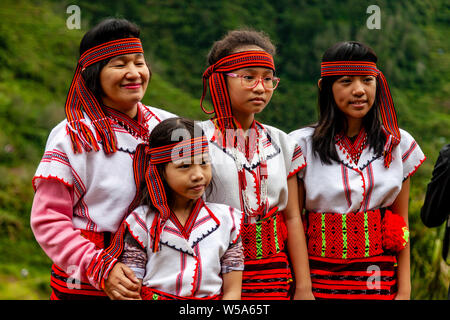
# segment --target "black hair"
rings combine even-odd
[[[139,38],[140,34],[140,30],[137,25],[125,19],[107,18],[99,23],[87,32],[83,37],[80,43],[80,56],[86,51],[96,46],[110,41],[132,37]],[[86,68],[82,73],[83,78],[87,86],[100,102],[101,101],[102,90],[100,82],[100,73],[103,67],[112,59],[110,58],[98,62]],[[151,76],[151,71],[149,67],[150,74]]]
[[[339,161],[335,145],[334,136],[347,128],[347,121],[345,115],[340,111],[335,102],[332,90],[332,84],[342,76],[326,76],[322,78],[318,96],[319,118],[318,122],[314,125],[315,129],[312,138],[312,148],[314,153],[318,154],[322,162],[327,164],[331,164],[331,160]],[[372,48],[360,42],[352,41],[337,43],[325,51],[322,58],[322,62],[337,61],[367,61],[376,63],[378,59],[376,54]],[[385,144],[386,138],[383,132],[381,122],[379,116],[379,100],[378,95],[379,87],[377,86],[377,94],[373,105],[363,119],[363,125],[367,133],[367,141],[369,148],[372,148],[377,155],[381,155]]]
[[[205,136],[204,132],[193,120],[180,117],[175,117],[173,118],[165,119],[156,126],[152,131],[149,138],[149,148],[155,148],[165,146],[178,142],[196,137]],[[169,206],[170,206],[173,200],[171,190],[164,178],[164,173],[167,163],[156,164],[156,168],[162,181]],[[156,209],[151,202],[144,179],[142,179],[143,183],[141,185],[140,192],[142,196],[141,204],[149,205],[150,210],[155,211]],[[212,193],[213,182],[211,181],[208,193]]]
[[[248,45],[254,45],[258,46],[265,51],[273,56],[276,52],[276,48],[270,39],[267,34],[262,31],[258,31],[248,28],[244,28],[240,29],[234,30],[228,32],[221,40],[215,42],[209,52],[207,57],[207,61],[210,66],[222,58],[232,53],[240,47]]]

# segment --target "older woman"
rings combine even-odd
[[[68,95],[65,108],[67,117],[52,130],[48,139],[43,157],[32,180],[35,194],[31,215],[31,226],[37,241],[53,262],[51,277],[52,299],[129,298],[139,298],[137,280],[131,270],[108,255],[103,249],[109,245],[110,234],[116,232],[126,213],[136,191],[133,175],[132,160],[136,146],[147,138],[150,131],[161,121],[174,115],[159,109],[145,106],[140,102],[144,95],[151,76],[139,38],[140,29],[130,21],[119,19],[106,19],[87,32],[80,43],[80,57]]]

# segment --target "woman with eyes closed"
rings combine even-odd
[[[377,56],[371,48],[359,42],[340,42],[329,48],[323,55],[321,66],[321,77],[318,83],[319,91],[319,119],[316,124],[290,133],[303,150],[308,166],[298,174],[299,181],[298,196],[300,210],[306,209],[305,220],[313,293],[317,299],[409,299],[411,290],[410,279],[410,262],[408,238],[408,207],[410,178],[426,158],[414,138],[406,131],[398,128],[396,113],[388,85],[383,73],[376,66]]]
[[[151,75],[150,69],[147,65],[139,36],[140,32],[136,25],[124,19],[106,19],[86,33],[80,43],[80,56],[65,105],[66,118],[51,131],[43,156],[33,179],[35,195],[31,213],[31,226],[36,239],[53,262],[51,274],[52,299],[78,299],[139,298],[139,283],[130,269],[109,256],[104,250],[109,244],[111,234],[117,231],[136,192],[133,173],[132,160],[137,145],[147,139],[152,129],[164,119],[174,117],[171,113],[155,108],[143,105],[141,101],[146,91]]]
[[[214,44],[208,56],[209,66],[203,75],[204,90],[202,101],[209,86],[215,115],[212,119],[201,123],[208,140],[213,171],[214,191],[207,195],[207,201],[225,204],[243,211],[242,238],[245,260],[242,288],[242,299],[313,299],[310,280],[304,233],[298,208],[296,173],[304,168],[306,164],[300,148],[287,134],[277,128],[255,121],[255,115],[263,111],[268,104],[280,80],[275,75],[275,67],[273,59],[275,47],[264,33],[251,30],[235,30],[230,32],[222,39]]]

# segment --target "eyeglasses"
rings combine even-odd
[[[261,80],[261,82],[265,90],[267,90],[272,91],[276,89],[279,83],[280,79],[280,78],[268,76],[258,78],[258,77],[246,74],[242,75],[237,74],[233,73],[226,73],[226,75],[235,78],[240,78],[242,87],[249,89],[252,89],[256,87]]]

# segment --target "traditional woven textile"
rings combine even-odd
[[[283,213],[279,212],[274,214],[270,213],[268,217],[260,220],[256,223],[244,223],[242,226],[242,238],[244,249],[244,253],[245,259],[262,259],[281,252],[284,248],[287,237],[287,230],[284,221]]]
[[[379,209],[371,211],[345,214],[327,213],[318,213],[308,212],[307,230],[308,248],[309,255],[329,258],[348,259],[361,258],[383,254],[381,228],[381,213]]]
[[[394,147],[400,143],[400,132],[398,127],[397,118],[393,102],[387,81],[382,72],[377,68],[375,63],[366,61],[334,61],[330,62],[321,62],[321,77],[329,76],[352,75],[368,75],[376,77],[379,96],[378,96],[380,104],[380,113],[383,125],[383,129],[387,138],[384,150],[385,167],[389,167],[392,160],[392,151]]]
[[[310,256],[309,262],[313,293],[316,299],[336,299],[371,300],[390,300],[394,299],[397,292],[397,260],[395,256],[387,255],[380,255],[366,258],[350,259],[335,259]]]
[[[336,143],[340,150],[347,153],[347,160],[351,161],[355,164],[358,164],[362,152],[367,145],[367,134],[363,126],[357,136],[356,136],[354,141],[353,141],[343,133],[336,135],[335,139]]]
[[[392,229],[401,229],[402,225],[393,223],[391,215],[399,218],[404,223],[403,218],[386,209],[378,209],[369,211],[343,214],[333,213],[307,213],[307,237],[313,293],[318,299],[376,299],[389,300],[395,297],[397,290],[397,262],[396,257],[384,247],[384,230],[386,225],[392,225]]]
[[[83,151],[99,150],[98,139],[102,143],[105,154],[114,153],[117,149],[117,142],[116,137],[102,109],[100,103],[91,91],[86,85],[81,72],[86,68],[98,62],[115,56],[136,53],[143,53],[142,45],[138,38],[125,38],[104,43],[89,49],[80,56],[73,80],[70,87],[65,106],[65,110],[67,119],[67,131],[71,138],[73,149],[75,153],[80,153]],[[92,122],[96,134],[94,134],[86,123],[83,113],[83,110]]]
[[[246,259],[243,274],[241,300],[289,300],[290,287],[292,282],[292,274],[289,265],[289,261],[286,253],[283,251],[265,258],[257,259]]]
[[[282,300],[289,299],[289,291],[292,280],[292,276],[287,255],[285,251],[285,245],[287,237],[287,230],[285,224],[284,217],[282,212],[276,212],[278,208],[274,207],[267,215],[267,216],[256,223],[242,223],[242,240],[244,248],[245,266],[243,274],[242,295],[242,300],[267,299]]]

